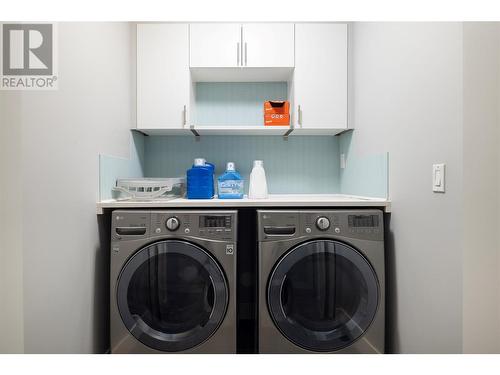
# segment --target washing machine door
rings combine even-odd
[[[122,269],[117,286],[117,301],[120,314],[123,322],[132,335],[144,344],[159,351],[172,352],[183,351],[194,347],[204,342],[216,331],[224,318],[228,302],[228,287],[223,272],[215,260],[202,248],[187,242],[175,240],[168,240],[151,244],[135,253]]]
[[[370,325],[376,314],[379,296],[379,286],[375,272],[363,255],[354,248],[343,243],[331,240],[315,240],[300,245],[290,250],[275,266],[268,283],[268,307],[275,324],[284,336],[296,345],[312,351],[325,352],[335,351],[348,346],[361,337]]]

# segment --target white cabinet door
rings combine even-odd
[[[195,23],[190,25],[190,67],[236,67],[241,66],[241,25],[229,23]]]
[[[189,31],[188,24],[138,24],[137,29],[137,129],[181,129],[188,123],[187,114],[190,97],[189,44]]]
[[[294,67],[294,25],[287,23],[249,23],[243,25],[243,65],[247,67]]]
[[[323,129],[327,128],[338,129],[347,128],[347,28],[347,24],[319,23],[300,23],[295,25],[295,60],[294,83],[294,123],[297,128]]]

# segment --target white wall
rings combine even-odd
[[[4,92],[0,92],[0,227],[0,326],[2,334],[0,336],[0,353],[20,353],[24,352],[23,337],[23,285],[22,218],[21,207],[22,195],[21,188],[22,184],[21,167],[22,161],[18,152],[21,148],[22,131],[20,124],[20,114],[18,110],[20,102],[20,95]],[[19,157],[11,157],[15,154]]]
[[[59,90],[51,92],[25,92],[17,96],[20,100],[8,109],[13,113],[22,113],[21,118],[15,118],[8,127],[22,129],[22,142],[18,133],[8,133],[9,141],[21,143],[14,155],[22,159],[23,203],[22,218],[24,309],[24,348],[27,353],[78,353],[101,352],[107,349],[108,249],[100,243],[107,244],[106,222],[99,227],[95,209],[98,192],[98,154],[103,153],[127,157],[129,150],[129,129],[134,121],[135,98],[134,93],[135,52],[133,48],[134,28],[127,23],[59,23]],[[6,98],[5,92],[1,98],[3,103]]]
[[[500,175],[499,128],[500,88],[499,84],[500,64],[500,27],[498,23],[464,23],[464,127],[463,149],[464,171],[464,215],[463,298],[463,351],[469,353],[500,353],[500,297],[497,292],[500,281],[499,233],[500,223],[499,217]]]
[[[390,195],[392,200],[391,231],[388,245],[389,273],[389,314],[388,341],[390,351],[405,353],[460,353],[462,349],[462,175],[462,23],[356,23],[353,28],[353,93],[352,98],[354,131],[351,146],[359,153],[390,152]],[[432,163],[447,163],[447,194],[434,194],[431,188]]]

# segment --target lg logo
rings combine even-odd
[[[54,58],[54,24],[45,23],[43,24],[3,24],[1,41],[2,43],[2,66],[1,89],[52,89],[56,88],[57,75]]]

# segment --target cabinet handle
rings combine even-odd
[[[301,107],[302,106],[298,105],[298,123],[302,128],[302,112]]]
[[[238,41],[237,46],[237,66],[240,66],[240,44]]]
[[[187,112],[186,105],[184,105],[183,110],[183,126],[186,126],[187,122]]]
[[[247,64],[247,42],[245,42],[245,67]]]

